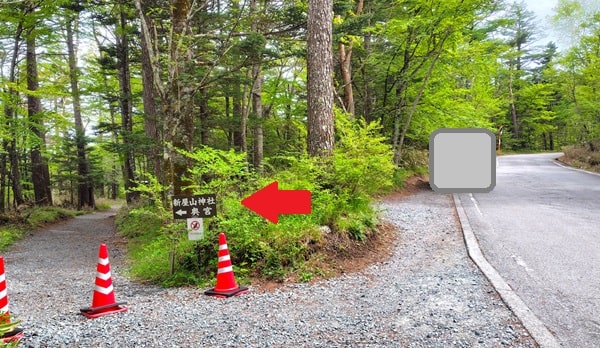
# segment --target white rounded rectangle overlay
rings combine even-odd
[[[430,185],[433,190],[437,192],[448,193],[489,192],[496,186],[496,137],[490,130],[479,128],[441,128],[431,133],[429,144],[429,163]]]

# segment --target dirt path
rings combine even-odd
[[[23,320],[26,333],[35,334],[35,332],[27,329],[43,311],[60,320],[69,320],[79,313],[79,308],[90,306],[94,285],[99,246],[102,242],[108,245],[113,278],[119,275],[124,255],[114,231],[114,221],[115,209],[76,217],[36,231],[16,244],[4,255],[9,299],[9,310]]]

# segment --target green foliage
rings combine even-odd
[[[170,276],[170,271],[169,254],[171,242],[166,235],[159,235],[153,239],[149,239],[144,243],[140,240],[135,241],[138,243],[132,244],[129,254],[133,264],[130,272],[133,277],[146,281],[160,283],[168,280]]]
[[[142,186],[141,191],[156,202],[118,213],[117,220],[118,233],[132,238],[129,249],[132,262],[131,274],[135,277],[167,286],[187,284],[207,285],[213,282],[215,277],[218,234],[225,231],[236,276],[243,281],[246,277],[257,276],[281,282],[294,274],[306,282],[314,274],[320,274],[320,270],[307,266],[307,262],[318,255],[327,238],[319,227],[326,224],[334,233],[347,235],[352,239],[364,241],[377,224],[376,212],[370,205],[372,197],[391,188],[394,167],[391,163],[391,149],[378,134],[379,126],[359,120],[351,121],[342,113],[337,114],[337,133],[338,145],[330,159],[289,156],[280,156],[269,159],[265,165],[266,177],[260,178],[248,168],[245,154],[202,147],[192,153],[184,153],[195,162],[188,172],[192,182],[199,183],[190,188],[196,193],[216,193],[218,201],[218,216],[205,220],[205,239],[198,241],[188,241],[184,223],[173,223],[158,195],[151,195],[151,186]],[[281,216],[278,224],[272,224],[241,205],[240,200],[274,180],[280,182],[280,189],[303,189],[312,191],[312,214]],[[170,252],[174,252],[174,272],[170,273]]]
[[[155,236],[160,229],[161,228],[164,217],[160,212],[157,212],[156,207],[146,206],[141,206],[132,208],[122,207],[117,214],[115,221],[118,232],[123,236],[131,238],[143,235],[150,236]]]
[[[193,153],[188,153],[184,151],[180,151],[194,161],[194,165],[189,170],[189,174],[191,181],[199,184],[188,187],[198,194],[205,193],[213,193],[220,197],[235,194],[240,195],[250,187],[245,183],[252,179],[253,175],[249,170],[246,160],[246,154],[242,153],[237,153],[233,150],[225,151],[204,146]]]
[[[164,217],[168,216],[169,212],[167,209],[166,194],[167,188],[161,184],[156,177],[149,173],[141,173],[140,177],[146,178],[144,179],[146,180],[136,181],[134,190],[140,194],[140,201],[136,203],[141,207],[148,205],[152,205],[159,217]]]
[[[266,39],[262,34],[258,33],[250,33],[245,37],[246,38],[237,45],[241,53],[245,54],[253,59],[258,59],[262,54],[265,48],[266,43]]]
[[[45,224],[74,217],[77,214],[74,211],[58,207],[54,207],[43,207],[33,208],[26,221],[33,227],[39,227]]]
[[[337,142],[333,157],[333,175],[331,184],[341,193],[347,193],[353,196],[370,196],[384,192],[392,187],[391,177],[394,170],[394,166],[391,160],[392,156],[392,151],[385,138],[380,135],[381,126],[375,122],[368,124],[360,119],[351,122],[346,115],[338,112],[336,119]]]
[[[109,200],[105,198],[99,198],[95,200],[95,206],[96,210],[101,211],[106,211],[111,209],[113,205],[118,205],[120,206],[124,204],[124,201],[116,200]]]
[[[521,138],[525,143],[520,147],[526,147],[530,149],[538,149],[545,146],[540,144],[543,135],[555,132],[557,129],[555,122],[557,116],[555,112],[551,110],[551,105],[554,101],[553,95],[555,91],[552,84],[544,83],[538,83],[525,86],[520,90],[519,95],[522,101],[518,106],[521,117]]]
[[[25,229],[21,226],[12,226],[4,226],[0,227],[0,251],[4,251],[8,249],[12,244],[20,239],[25,234]]]
[[[0,251],[6,250],[14,243],[19,240],[24,236],[32,229],[40,227],[44,225],[62,220],[71,218],[79,212],[58,207],[31,207],[20,212],[6,215],[0,215],[0,220],[2,224],[0,227]]]

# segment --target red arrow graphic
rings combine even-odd
[[[311,214],[311,192],[307,190],[279,190],[277,180],[254,193],[241,201],[244,206],[277,225],[280,214]]]

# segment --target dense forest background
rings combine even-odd
[[[328,155],[311,146],[310,136],[334,115],[326,111],[316,112],[317,117],[310,117],[310,91],[318,102],[320,87],[329,83],[324,75],[310,75],[306,66],[327,66],[328,55],[307,54],[309,2],[305,0],[135,0],[91,1],[5,0],[0,1],[0,81],[0,213],[26,204],[94,207],[96,197],[126,197],[130,203],[145,189],[135,190],[140,183],[157,183],[166,188],[165,195],[190,191],[186,171],[194,166],[194,149],[214,149],[241,153],[246,169],[259,173],[278,167],[278,158]],[[337,114],[354,123],[378,125],[362,135],[382,138],[391,148],[391,162],[398,168],[416,165],[419,151],[426,150],[430,133],[440,127],[484,127],[498,133],[502,128],[502,151],[560,150],[563,145],[589,143],[600,136],[600,13],[593,1],[560,0],[553,19],[535,18],[522,2],[478,0],[338,0],[311,3],[327,13],[333,8],[331,45],[333,101]],[[541,47],[534,44],[545,34],[539,29],[550,21],[556,32],[567,38],[569,46],[560,51],[553,42]],[[201,180],[210,181],[211,173],[201,172]]]

